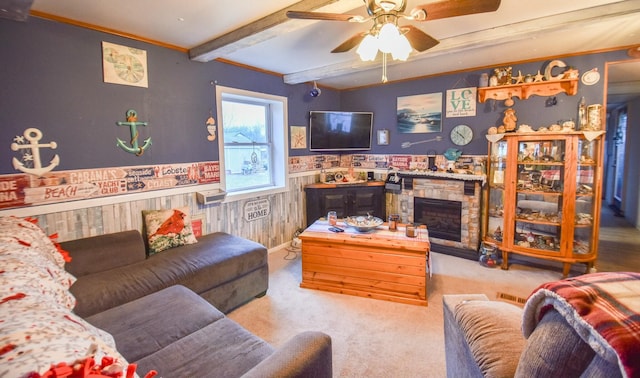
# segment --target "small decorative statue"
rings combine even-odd
[[[510,85],[512,82],[512,67],[506,67],[502,68],[498,68],[494,69],[494,75],[496,76],[497,80],[497,85]]]
[[[462,155],[462,151],[459,150],[454,148],[448,148],[443,154],[443,155],[447,160],[448,164],[447,168],[447,172],[452,173],[454,172],[455,164],[458,158]]]
[[[507,108],[504,112],[503,122],[504,128],[506,132],[511,132],[515,131],[517,119],[517,117],[513,108]]]

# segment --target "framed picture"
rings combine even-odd
[[[442,127],[441,122],[443,102],[442,93],[432,93],[419,95],[405,96],[397,98],[397,128],[399,133],[427,133],[442,132]]]
[[[290,126],[291,149],[306,149],[307,145],[306,136],[306,126]]]
[[[102,41],[103,59],[103,82],[109,83],[134,86],[148,88],[147,56],[147,52],[144,50],[133,48]]]
[[[380,145],[388,145],[389,143],[389,130],[385,129],[381,130],[378,130],[377,133],[377,144]]]

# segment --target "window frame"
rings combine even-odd
[[[224,121],[222,107],[222,100],[236,100],[247,103],[268,105],[270,119],[267,126],[270,137],[270,159],[271,185],[244,189],[227,192],[226,200],[235,200],[285,192],[289,190],[288,155],[288,101],[286,97],[223,86],[216,85],[216,104],[218,119],[218,144],[220,171],[220,187],[226,191],[226,170],[225,166]]]

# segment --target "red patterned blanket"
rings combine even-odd
[[[565,317],[567,321],[576,331],[580,337],[605,359],[618,364],[623,375],[627,377],[640,377],[640,274],[627,272],[589,274],[554,282],[543,284],[531,294],[525,306],[523,321],[523,332],[526,338],[532,333],[538,323],[549,309],[553,308]]]

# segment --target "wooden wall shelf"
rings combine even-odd
[[[482,103],[489,99],[498,100],[505,100],[511,97],[516,97],[522,100],[528,99],[531,95],[546,96],[551,96],[560,93],[565,93],[568,95],[576,95],[578,87],[578,78],[574,79],[567,79],[518,84],[489,87],[484,87],[478,88],[478,101]]]

